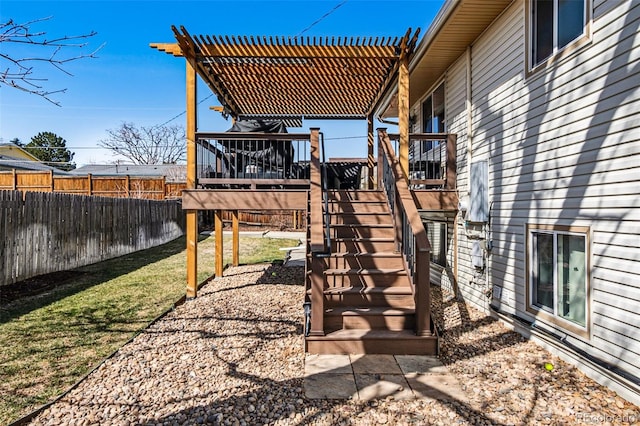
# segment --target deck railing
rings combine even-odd
[[[380,175],[381,181],[377,185],[384,190],[393,215],[396,232],[396,247],[403,255],[406,269],[409,274],[415,303],[416,323],[416,334],[420,336],[432,335],[430,311],[431,307],[430,286],[430,243],[398,160],[394,154],[390,137],[384,129],[378,129],[378,147],[379,165],[382,169]]]
[[[197,186],[208,188],[268,188],[277,187],[308,186],[310,174],[310,134],[276,133],[241,133],[226,132],[222,133],[197,133],[196,168]]]
[[[454,189],[456,177],[456,135],[444,133],[411,133],[409,137],[409,189]],[[388,136],[396,153],[398,152],[399,134],[389,134]]]

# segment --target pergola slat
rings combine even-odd
[[[175,56],[182,56],[196,64],[196,71],[224,105],[224,111],[235,117],[260,116],[281,116],[339,118],[349,117],[368,118],[372,112],[387,86],[393,80],[401,56],[411,54],[419,32],[412,33],[410,28],[403,37],[313,37],[201,35],[192,36],[184,27],[172,27],[176,43],[155,43],[152,47]]]

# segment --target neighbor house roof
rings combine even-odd
[[[417,41],[418,31],[414,33],[409,29],[403,37],[350,37],[291,37],[190,35],[184,27],[172,27],[177,43],[152,43],[152,47],[176,56],[182,56],[195,65],[198,74],[218,97],[224,108],[225,113],[237,118],[365,118],[373,112],[387,84],[394,78],[401,55],[410,55]]]
[[[56,174],[66,174],[66,172],[47,165],[43,163],[37,158],[19,146],[12,143],[0,143],[0,170],[14,170],[33,171],[52,171]]]
[[[416,103],[442,76],[445,72],[507,7],[514,0],[446,0],[418,45],[409,66],[410,74],[410,105]],[[397,101],[395,97],[395,92],[392,85],[391,89],[381,106],[376,112],[380,117],[397,117]]]
[[[184,182],[186,179],[186,165],[167,164],[149,165],[123,164],[111,164],[105,165],[96,164],[92,165],[86,165],[75,169],[70,173],[84,175],[90,174],[96,176],[126,176],[126,175],[138,177],[165,177],[167,181]]]
[[[11,143],[0,143],[0,155],[8,156],[17,159],[35,162],[41,161],[36,157],[21,147],[15,144]]]

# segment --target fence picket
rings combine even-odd
[[[0,286],[23,280],[37,275],[75,268],[157,245],[167,242],[183,234],[184,225],[183,214],[176,200],[164,201],[137,199],[94,197],[58,193],[7,191],[0,191]]]

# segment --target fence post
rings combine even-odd
[[[50,192],[54,192],[54,177],[53,170],[50,170],[49,174],[50,180]]]
[[[130,176],[127,174],[125,177],[125,194],[126,198],[130,198]]]
[[[88,193],[87,195],[91,196],[93,191],[92,190],[92,174],[89,173],[87,176],[88,184]]]
[[[13,190],[17,190],[17,175],[15,167],[13,170],[12,168],[12,188]]]

